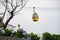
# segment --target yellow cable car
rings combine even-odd
[[[33,16],[32,17],[33,21],[38,21],[39,19],[38,15],[35,11],[35,7],[33,7]]]

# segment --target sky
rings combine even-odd
[[[22,28],[28,32],[28,33],[33,32],[37,34],[41,34],[45,32],[47,32],[55,34],[60,34],[60,30],[59,32],[60,28],[60,7],[59,3],[60,5],[60,0],[28,0],[28,2],[26,6],[19,12],[21,14],[14,16],[14,18],[10,21],[9,25],[10,24],[17,26],[19,23],[21,27]],[[39,20],[36,22],[35,23],[32,19],[33,10],[33,7],[36,7],[36,12],[39,16]],[[0,9],[1,10],[4,8]],[[0,8],[1,8],[1,7],[0,6]]]

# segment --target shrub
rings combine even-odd
[[[40,36],[39,38],[36,34],[33,33],[29,33],[31,34],[27,34],[26,33],[25,38],[30,37],[31,37],[31,40],[40,40]]]
[[[12,33],[11,30],[5,29],[4,32],[5,30],[5,34],[2,36],[9,36],[10,37]]]
[[[13,37],[17,37],[22,38],[24,37],[22,33],[19,31],[13,33]]]
[[[2,36],[2,33],[0,29],[0,36]]]
[[[43,36],[42,40],[51,40],[52,36],[50,33],[46,32],[42,34],[44,35]]]
[[[53,33],[52,40],[60,40],[60,35],[54,34]]]
[[[26,33],[26,31],[21,28],[20,29],[20,25],[18,25],[18,30],[13,32],[12,30],[4,29],[5,30],[0,30],[0,36],[14,37],[23,38],[27,39],[31,40],[29,39],[34,40],[40,40],[40,36],[39,38],[36,34],[32,33],[29,33],[31,34]]]
[[[51,34],[47,32],[43,33],[43,35],[42,40],[60,40],[60,35],[56,34]]]

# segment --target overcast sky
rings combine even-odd
[[[19,15],[14,16],[14,17],[10,22],[10,24],[18,26],[16,25],[20,24],[21,25],[21,29],[22,28],[28,32],[31,33],[29,32],[33,32],[39,34],[46,32],[55,33],[57,34],[60,33],[60,7],[59,3],[60,5],[60,0],[29,0],[26,6],[21,10]],[[34,7],[36,7],[36,11],[39,16],[39,21],[37,22],[35,22],[32,20],[32,16],[33,12],[32,7],[36,6]]]

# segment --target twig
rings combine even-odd
[[[16,13],[22,10],[22,9],[26,4],[20,8],[21,9],[13,13]]]

